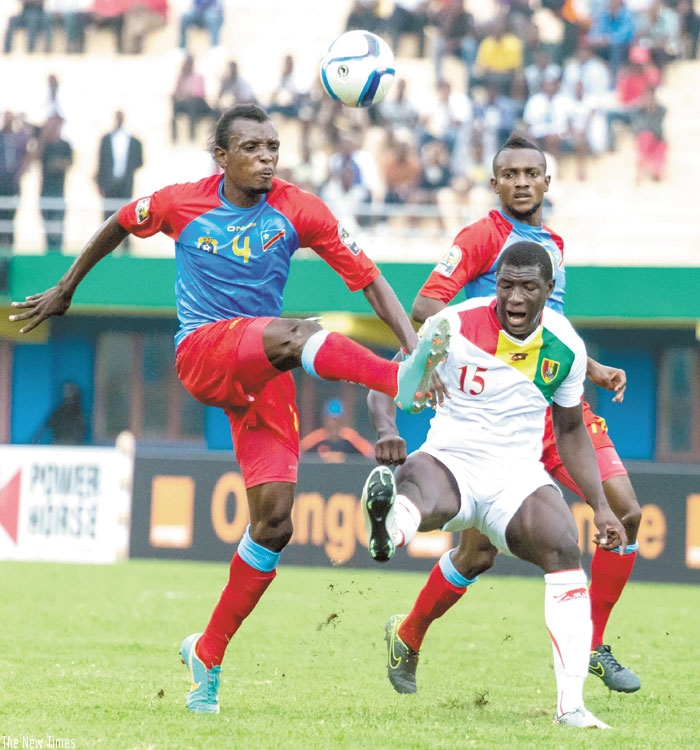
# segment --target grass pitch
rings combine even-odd
[[[611,731],[579,730],[552,725],[556,697],[551,650],[543,618],[543,582],[541,577],[526,579],[482,576],[458,605],[432,627],[422,647],[417,696],[396,695],[386,677],[383,625],[390,614],[407,611],[427,575],[391,571],[390,565],[367,571],[280,567],[276,580],[233,640],[224,663],[218,716],[191,716],[183,706],[189,681],[176,653],[184,636],[203,628],[227,576],[226,564],[130,561],[107,567],[0,562],[1,625],[0,750],[8,747],[223,750],[230,748],[374,748],[427,750],[433,748],[598,748],[603,744],[618,749],[700,748],[700,586],[630,583],[612,617],[606,633],[616,655],[642,678],[642,691],[629,696],[610,692],[593,676],[585,682],[587,707],[615,728]]]

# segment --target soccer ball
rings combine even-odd
[[[361,108],[376,104],[384,98],[391,87],[395,74],[393,52],[387,43],[377,35],[364,30],[353,30],[340,35],[330,46],[320,62],[320,76],[325,91],[334,99],[339,100],[347,106]]]

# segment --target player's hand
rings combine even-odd
[[[20,329],[20,333],[28,333],[50,317],[63,315],[69,308],[73,297],[57,286],[55,286],[43,292],[26,297],[24,302],[12,302],[12,308],[23,311],[8,317],[11,322],[22,321],[29,321]]]
[[[445,399],[451,398],[448,390],[437,371],[433,371],[431,378],[430,404],[431,408],[435,409],[437,405],[443,406]]]
[[[620,546],[620,554],[624,554],[624,551],[627,545],[627,537],[624,527],[621,523],[614,515],[611,510],[608,508],[604,510],[595,512],[594,517],[594,522],[598,532],[594,534],[594,543],[604,549],[609,550],[613,550]]]
[[[397,435],[390,435],[379,438],[375,445],[375,456],[377,463],[389,466],[400,465],[404,464],[407,456],[406,443],[404,439]]]
[[[589,359],[589,365],[587,373],[589,379],[596,385],[615,392],[612,401],[616,403],[622,403],[627,383],[626,373],[623,369],[604,365]]]

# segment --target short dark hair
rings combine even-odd
[[[506,150],[518,150],[525,149],[537,151],[541,155],[546,167],[546,158],[543,150],[535,143],[529,140],[520,134],[515,133],[510,135],[504,144],[498,149],[493,158],[492,167],[493,172],[495,173],[496,161],[500,154]]]
[[[261,123],[266,122],[270,119],[268,114],[263,108],[256,104],[248,103],[236,105],[222,113],[217,123],[212,141],[212,150],[216,147],[227,149],[229,145],[231,124],[234,120],[241,119],[253,120]]]
[[[498,276],[503,266],[506,265],[517,267],[537,266],[540,271],[541,278],[547,282],[553,278],[554,274],[553,261],[548,251],[540,244],[530,241],[518,241],[509,246],[501,253],[496,270],[496,275]]]

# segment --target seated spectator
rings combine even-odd
[[[394,0],[392,12],[386,20],[386,31],[391,39],[391,44],[395,54],[399,54],[399,48],[401,40],[405,35],[416,35],[418,44],[417,56],[423,58],[425,53],[425,29],[430,23],[427,10],[429,4],[427,0]]]
[[[541,91],[534,94],[528,98],[523,114],[523,121],[528,129],[528,137],[536,142],[546,153],[547,151],[557,158],[563,149],[571,151],[569,123],[572,106],[572,100],[567,95],[560,92],[560,84],[557,78],[552,77],[545,80]]]
[[[173,142],[177,142],[177,119],[179,115],[186,115],[189,122],[189,135],[192,142],[196,140],[196,128],[200,121],[208,118],[213,120],[217,118],[219,113],[207,103],[204,77],[199,73],[195,71],[193,55],[187,54],[184,60],[177,78],[172,98],[171,138]]]
[[[478,40],[474,16],[465,9],[464,0],[445,0],[439,6],[437,10],[430,14],[431,23],[435,26],[437,33],[434,44],[433,53],[435,80],[439,82],[443,77],[443,60],[445,56],[452,56],[464,63],[466,71],[465,84],[468,83],[469,74],[475,62],[478,44]]]
[[[19,0],[18,4],[20,8],[18,13],[9,17],[4,38],[4,53],[9,54],[12,50],[15,31],[19,29],[25,29],[27,36],[27,51],[32,54],[36,48],[36,42],[40,36],[44,36],[45,49],[48,49],[46,36],[47,22],[47,17],[44,10],[44,0]]]
[[[637,32],[636,43],[649,50],[654,63],[662,72],[668,63],[678,59],[681,54],[681,37],[680,18],[676,10],[668,7],[660,0],[653,0],[648,8],[639,12],[637,16]]]
[[[357,126],[351,126],[348,130],[343,130],[338,142],[336,150],[328,157],[328,167],[331,178],[339,178],[342,171],[347,167],[352,171],[353,185],[360,185],[369,196],[371,200],[379,200],[381,196],[381,181],[377,162],[372,153],[362,147],[364,136],[362,129]],[[360,223],[365,225],[369,222],[361,218]]]
[[[328,180],[320,189],[320,196],[338,219],[343,228],[352,234],[358,231],[361,225],[368,223],[364,216],[371,202],[371,194],[367,187],[358,179],[357,171],[351,162],[347,161],[337,171],[332,172]]]
[[[557,64],[553,62],[551,53],[545,48],[540,46],[535,50],[533,62],[525,67],[524,72],[527,84],[528,95],[532,95],[542,90],[542,84],[546,78],[561,78],[561,67]]]
[[[613,126],[616,121],[630,127],[631,122],[630,115],[631,111],[640,105],[641,101],[649,86],[656,87],[661,83],[661,72],[651,62],[651,57],[649,51],[636,45],[630,50],[629,64],[621,70],[617,82],[615,94],[616,102],[607,112],[609,150],[614,150],[616,146],[616,134]]]
[[[65,49],[68,54],[85,53],[86,30],[91,20],[92,0],[45,0],[47,51],[53,52],[53,32],[56,27],[62,29],[65,37]]]
[[[515,129],[522,115],[525,102],[516,100],[509,94],[503,94],[495,84],[490,84],[484,89],[477,89],[474,93],[474,114],[473,118],[474,124],[473,130],[480,130],[484,151],[493,156],[501,145]]]
[[[586,180],[587,176],[588,160],[591,155],[600,153],[605,150],[606,143],[600,139],[605,137],[605,124],[601,128],[597,109],[590,97],[585,97],[583,84],[580,80],[574,87],[574,94],[569,115],[569,128],[572,145],[576,161],[577,177],[580,181]]]
[[[240,76],[237,61],[230,61],[228,64],[227,73],[221,78],[219,92],[217,98],[216,108],[219,113],[223,112],[237,104],[248,103],[259,103],[251,86],[245,79]]]
[[[607,5],[592,15],[591,26],[587,39],[595,54],[607,61],[610,66],[612,78],[615,83],[619,71],[627,59],[635,34],[635,18],[633,13],[627,6],[624,0],[608,0]]]
[[[92,24],[98,28],[110,30],[114,35],[117,54],[122,54],[124,51],[123,34],[125,15],[128,5],[128,0],[93,0],[93,7]]]
[[[269,114],[277,113],[287,118],[297,118],[301,107],[308,96],[308,89],[300,84],[295,67],[295,62],[292,54],[286,54],[283,59],[282,68],[278,82],[272,93],[267,109]]]
[[[666,107],[658,102],[655,88],[650,86],[643,96],[639,107],[635,108],[631,115],[631,126],[635,136],[636,170],[636,180],[639,185],[645,175],[649,175],[653,181],[661,181],[664,176],[666,166],[668,145],[664,136],[664,121],[666,114]]]
[[[450,188],[452,184],[452,175],[450,165],[450,154],[446,146],[442,141],[434,140],[425,144],[420,151],[420,178],[411,198],[411,202],[417,205],[430,206],[438,206],[440,194]],[[437,212],[438,227],[444,230],[443,217]]]
[[[365,30],[380,35],[383,33],[385,25],[384,20],[380,12],[380,4],[379,0],[354,0],[345,24],[345,31],[356,30]]]
[[[700,34],[700,17],[695,9],[695,0],[667,0],[667,5],[678,12],[680,21],[680,29],[682,44],[682,55],[684,59],[694,60],[697,59],[698,47],[698,38]]]
[[[479,44],[472,77],[470,81],[470,90],[479,85],[485,86],[491,83],[497,85],[503,93],[510,89],[515,74],[522,68],[524,60],[524,51],[523,42],[516,36],[508,31],[507,16],[499,16],[492,23],[490,33],[485,36]]]
[[[124,51],[129,54],[142,54],[144,50],[145,39],[151,33],[165,27],[168,20],[168,0],[129,0],[129,4],[125,12],[123,32],[123,39]]]
[[[388,96],[377,105],[379,123],[389,131],[394,131],[406,128],[411,129],[415,128],[418,121],[418,111],[415,105],[407,96],[407,83],[405,78],[398,78]]]
[[[291,168],[291,181],[303,189],[318,195],[322,185],[328,180],[328,160],[325,154],[319,149],[312,149],[308,141],[305,137],[302,141],[299,161]]]
[[[438,83],[436,95],[426,100],[420,119],[420,134],[419,147],[431,140],[440,140],[445,143],[450,153],[454,151],[460,131],[470,128],[473,115],[471,101],[466,95],[459,92],[454,92],[449,82],[443,80]]]
[[[193,26],[208,31],[211,47],[219,47],[221,30],[224,22],[224,5],[223,0],[191,0],[190,9],[182,14],[180,21],[180,36],[179,45],[181,49],[186,49],[188,30]]]
[[[580,43],[575,56],[568,60],[563,68],[561,89],[569,95],[573,97],[575,87],[580,81],[583,85],[584,96],[596,96],[601,102],[612,89],[612,82],[609,67],[599,58],[595,56],[589,44],[585,39]]]
[[[406,204],[410,202],[420,179],[421,171],[421,165],[413,144],[410,133],[403,133],[399,131],[389,138],[389,143],[384,151],[380,167],[385,186],[384,203],[389,204]]]
[[[303,453],[315,454],[327,463],[344,463],[347,455],[365,456],[373,459],[375,455],[374,445],[364,438],[354,429],[346,425],[345,418],[345,408],[341,399],[332,399],[325,404],[323,411],[324,421],[322,427],[306,435],[300,442],[300,448]]]

